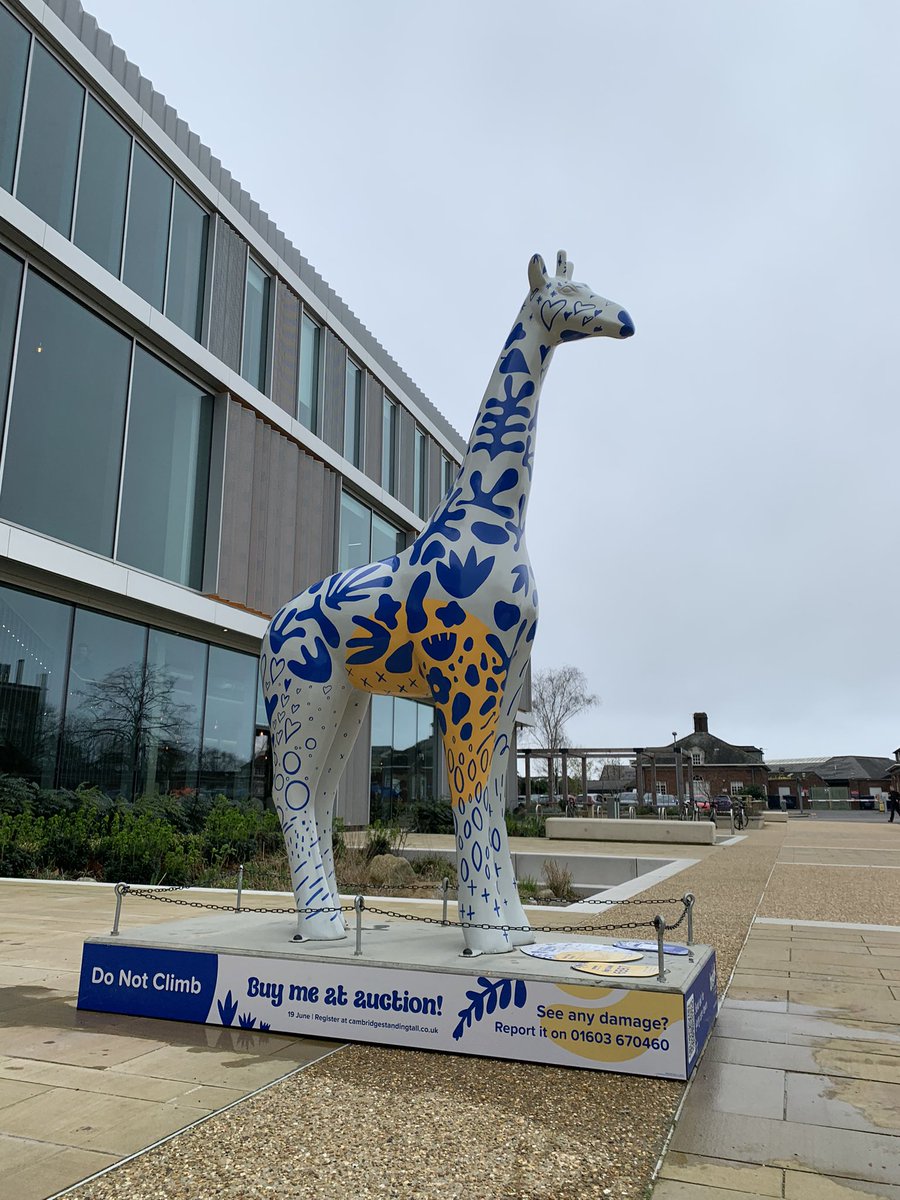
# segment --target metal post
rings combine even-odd
[[[568,774],[568,754],[566,750],[563,750],[561,756],[561,772],[562,778],[560,806],[564,815],[568,815],[568,789],[569,785]]]
[[[446,926],[448,923],[448,909],[449,887],[449,877],[445,876],[442,881],[442,894],[443,898],[442,909],[442,925]]]
[[[680,809],[683,813],[684,807],[684,774],[683,751],[677,750],[675,756],[675,776],[676,798]]]
[[[531,788],[531,751],[527,749],[524,751],[525,761],[525,790],[526,804],[530,809],[532,795]]]
[[[660,915],[656,915],[653,922],[657,932],[658,966],[658,982],[665,982],[664,949],[664,934],[666,926],[665,919]]]
[[[116,884],[115,888],[116,898],[116,904],[114,920],[114,924],[111,932],[111,936],[119,936],[119,931],[120,917],[124,895],[128,889],[126,884],[121,882]]]
[[[643,772],[643,763],[642,759],[643,753],[642,747],[635,749],[635,779],[636,797],[635,814],[638,807],[643,804],[644,783]]]
[[[244,868],[243,864],[239,864],[237,885],[236,908],[237,913],[241,911],[241,904]]]
[[[689,947],[693,945],[694,940],[693,933],[693,908],[695,901],[695,896],[691,893],[686,893],[682,899],[687,911],[687,943]]]
[[[583,804],[586,808],[588,801],[588,787],[587,785],[588,777],[587,756],[582,754],[582,796]]]
[[[732,798],[731,806],[729,810],[730,830],[732,836],[735,832],[734,817],[734,801]]]
[[[697,807],[694,783],[693,762],[692,754],[688,759],[688,780],[687,784],[689,797],[693,814],[695,819],[699,817]]]
[[[354,956],[362,956],[362,914],[364,906],[364,897],[358,894],[354,900],[354,906],[356,913],[356,948],[354,952]]]
[[[658,788],[657,765],[655,754],[650,756],[650,763],[651,783],[650,787],[651,795],[651,802],[658,816],[662,816],[662,811],[658,805]]]
[[[548,768],[547,781],[548,779],[547,790],[547,806],[553,806],[555,792],[553,777],[554,772],[555,756],[551,752],[547,754]]]

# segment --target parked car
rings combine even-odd
[[[717,814],[727,814],[731,813],[733,807],[731,798],[725,795],[716,796],[713,802],[715,806],[715,810]]]

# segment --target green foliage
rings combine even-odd
[[[546,859],[543,864],[542,872],[547,885],[555,897],[561,900],[568,901],[575,899],[572,871],[554,859]]]
[[[540,886],[537,881],[530,877],[524,877],[519,879],[517,884],[520,898],[525,903],[533,901]]]
[[[425,800],[419,802],[414,806],[412,814],[412,827],[416,832],[438,834],[454,832],[454,822],[452,809],[448,800]]]
[[[365,854],[367,860],[386,854],[398,855],[406,840],[406,831],[398,826],[394,826],[378,821],[373,821],[366,831]]]
[[[545,817],[532,814],[517,815],[506,811],[505,818],[508,836],[525,837],[545,837]]]

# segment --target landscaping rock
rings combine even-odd
[[[406,887],[416,881],[416,875],[410,863],[404,858],[390,854],[373,856],[369,864],[369,876],[372,884],[396,888]]]

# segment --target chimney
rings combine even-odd
[[[693,714],[694,726],[694,734],[708,734],[708,718],[706,712],[698,712]]]

